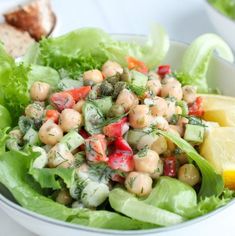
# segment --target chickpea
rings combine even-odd
[[[67,168],[71,167],[74,163],[75,158],[74,157],[71,152],[70,152],[65,144],[58,143],[57,145],[56,145],[49,151],[48,156],[48,166],[51,168],[61,167],[62,168]]]
[[[80,113],[82,113],[82,109],[85,102],[85,100],[81,99],[83,100],[79,100],[73,107],[74,110]]]
[[[119,94],[117,98],[116,103],[118,105],[122,105],[124,108],[126,112],[130,110],[133,106],[138,105],[139,103],[138,97],[132,92],[127,89],[123,89]]]
[[[125,112],[125,110],[123,106],[122,105],[114,104],[114,106],[113,104],[111,108],[110,108],[108,116],[111,117],[117,117],[124,114]]]
[[[200,174],[197,168],[192,164],[185,164],[179,168],[178,175],[178,179],[183,182],[189,184],[191,186],[193,186],[200,182]]]
[[[149,81],[150,80],[157,80],[161,81],[161,79],[159,75],[154,71],[150,71],[148,74]]]
[[[145,104],[146,102],[151,104],[150,109],[153,116],[164,116],[166,114],[167,110],[167,104],[166,100],[160,97],[155,97],[152,99],[148,99],[148,98],[144,100]],[[150,100],[152,101],[149,101]]]
[[[161,116],[157,116],[156,118],[155,116],[152,123],[156,125],[155,126],[159,129],[163,130],[167,130],[169,129],[169,125],[167,120],[163,117]]]
[[[183,96],[183,94],[180,82],[177,80],[173,78],[167,78],[162,81],[161,97],[174,97],[178,100],[181,100]]]
[[[144,128],[149,126],[151,122],[151,117],[149,107],[146,105],[136,105],[136,106],[132,108],[129,114],[129,118],[130,126],[133,128]]]
[[[111,61],[107,61],[107,63],[106,61],[102,67],[102,74],[103,74],[105,78],[113,76],[117,74],[117,73],[122,74],[123,72],[123,68],[116,62]]]
[[[60,126],[64,132],[67,132],[72,129],[76,129],[79,128],[82,123],[82,118],[81,114],[73,109],[65,109],[61,112],[60,119]]]
[[[94,84],[101,83],[103,81],[103,77],[101,72],[99,70],[95,69],[93,70],[91,70],[84,72],[83,77],[84,83],[89,84]]]
[[[39,130],[38,136],[39,134],[39,139],[40,139],[42,143],[50,145],[52,145],[52,146],[59,142],[63,136],[63,130],[56,124],[51,120],[48,120],[43,124]]]
[[[68,190],[67,189],[64,189],[60,190],[56,198],[56,202],[57,202],[64,205],[68,205],[72,203],[72,199],[70,195]]]
[[[170,130],[174,130],[174,131],[178,132],[178,134],[182,137],[184,133],[184,130],[182,126],[176,125],[171,125],[169,126]]]
[[[156,179],[160,177],[162,174],[163,176],[164,169],[164,165],[162,160],[160,159],[159,159],[157,167],[154,172],[154,173],[150,175],[151,178]]]
[[[160,80],[149,80],[147,83],[147,87],[151,94],[154,95],[158,95],[160,93],[162,85],[161,84]]]
[[[127,176],[125,182],[125,186],[129,192],[136,194],[138,196],[144,196],[149,194],[152,190],[152,179],[149,175],[145,173],[135,172],[130,172]]]
[[[167,107],[164,117],[169,121],[176,112],[176,109],[175,102],[168,100],[165,102],[167,103]]]
[[[50,91],[50,85],[46,83],[37,81],[33,83],[30,89],[30,95],[32,100],[39,101],[44,101],[48,98]]]
[[[197,98],[196,91],[196,87],[187,85],[182,88],[183,92],[183,100],[189,104],[193,104],[191,103],[195,102],[196,98]]]
[[[29,104],[25,109],[25,115],[30,118],[35,119],[40,119],[43,115],[44,109],[40,104],[36,103],[31,103],[33,104]]]
[[[149,149],[143,148],[145,149],[140,150],[134,157],[135,170],[141,172],[147,173],[149,174],[153,174],[157,168],[159,159],[159,157],[157,153]]]

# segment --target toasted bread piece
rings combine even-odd
[[[33,42],[35,42],[33,38],[26,32],[21,31],[7,24],[3,23],[4,24],[0,24],[0,40],[4,45],[5,48],[8,53],[14,57],[19,57],[25,54],[26,51]]]
[[[37,40],[39,40],[44,36],[48,36],[53,30],[56,23],[56,19],[55,15],[52,10],[50,2],[50,0],[33,0],[24,5],[19,6],[15,9],[11,11],[4,14],[4,17],[7,23],[20,29],[24,31],[28,31],[31,36]]]

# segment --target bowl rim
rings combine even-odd
[[[200,222],[210,217],[215,215],[220,212],[223,211],[235,203],[235,199],[231,200],[230,202],[223,206],[211,212],[193,219],[174,225],[169,226],[150,229],[136,230],[121,230],[109,229],[97,228],[75,224],[52,218],[35,212],[27,209],[12,201],[7,198],[0,193],[0,199],[1,203],[0,204],[7,208],[11,208],[16,211],[27,216],[28,217],[32,217],[37,220],[42,221],[48,224],[53,224],[59,227],[63,227],[68,228],[72,230],[81,230],[85,232],[96,233],[107,235],[144,235],[142,234],[149,235],[159,233],[163,233],[168,232],[189,226]],[[127,34],[116,33],[110,35],[116,37],[137,38],[146,38],[147,36],[143,34]],[[215,55],[214,54],[213,58],[227,65],[235,68],[235,65]],[[171,44],[177,44],[183,47],[188,47],[189,43],[177,40],[170,40]],[[6,209],[5,212],[7,215]]]
[[[211,4],[210,5],[209,0],[205,0],[206,3],[209,8],[213,9],[214,12],[218,12],[216,13],[218,14],[224,18],[225,19],[226,19],[235,24],[235,19],[233,19],[228,16],[224,14],[218,9]]]

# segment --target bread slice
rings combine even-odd
[[[0,24],[0,40],[4,45],[5,48],[8,53],[14,57],[19,57],[25,54],[25,53],[29,47],[33,42],[35,42],[33,38],[26,32],[21,31],[7,24],[3,23],[4,24]]]
[[[14,9],[4,14],[5,21],[9,24],[24,31],[28,31],[29,33],[34,39],[39,40],[44,36],[48,36],[53,30],[55,26],[56,22],[56,18],[54,13],[53,12],[51,7],[50,0],[34,0],[29,2],[28,1],[25,5],[21,5]]]

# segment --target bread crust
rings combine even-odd
[[[38,41],[39,40],[44,36],[48,36],[53,30],[55,26],[56,22],[56,17],[52,10],[51,5],[49,0],[34,0],[28,4],[16,7],[18,8],[4,14],[5,21],[9,24],[21,30],[29,32],[29,33],[32,37]],[[47,21],[47,26],[46,28],[43,24],[43,19],[44,15],[43,15],[46,11],[47,16],[46,23]]]

